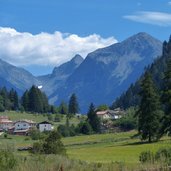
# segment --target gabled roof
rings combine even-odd
[[[21,120],[15,121],[15,123],[20,122],[25,122],[31,124],[35,124],[37,123],[31,120],[23,119],[25,120]]]
[[[53,124],[47,121],[43,121],[43,122],[38,123],[38,125],[43,124],[51,124],[51,125]]]

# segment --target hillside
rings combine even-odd
[[[167,43],[166,40],[163,44],[163,49],[162,56],[158,57],[152,64],[146,68],[145,72],[150,72],[157,87],[159,91],[159,93],[162,91],[163,87],[163,83],[164,73],[166,70],[167,64],[168,62],[171,58],[171,38]],[[140,100],[138,93],[140,92],[140,84],[144,74],[142,74],[135,84],[133,84],[129,87],[127,91],[126,91],[118,98],[114,102],[112,106],[112,108],[119,107],[121,107],[125,109],[130,107],[132,106],[136,106],[139,104]]]

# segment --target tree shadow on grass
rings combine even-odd
[[[127,145],[133,146],[140,145],[151,144],[155,144],[156,143],[166,141],[164,140],[160,140],[156,141],[153,141],[149,143],[148,141],[141,141],[129,143],[127,143],[120,146],[129,146]]]

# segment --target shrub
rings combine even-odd
[[[77,131],[82,134],[87,134],[87,135],[92,133],[92,129],[91,125],[87,122],[80,122],[77,128]]]
[[[52,114],[48,114],[48,120],[51,121],[53,120],[53,118]]]
[[[61,138],[60,134],[56,131],[53,131],[49,133],[48,137],[43,140],[44,141],[34,143],[33,146],[32,153],[39,154],[55,154],[66,155],[66,151],[64,146],[61,140]]]
[[[52,131],[52,133],[51,131],[48,137],[47,137],[43,143],[43,149],[45,154],[55,154],[66,155],[66,151],[64,146],[61,140],[61,138],[60,134],[56,131]]]
[[[61,116],[58,114],[56,114],[54,120],[54,122],[60,122],[61,120]]]
[[[6,132],[4,135],[4,138],[7,138],[8,136]]]
[[[122,130],[124,131],[128,131],[131,130],[136,129],[137,125],[137,120],[134,116],[134,113],[129,113],[127,114],[121,118],[115,121],[114,120],[114,125],[118,127]]]
[[[58,127],[58,131],[63,137],[67,137],[70,136],[70,132],[69,128],[65,125],[59,125]]]
[[[16,166],[17,162],[17,160],[15,158],[14,154],[12,152],[5,150],[1,150],[0,153],[0,169],[1,171],[5,171],[11,169],[11,170]]]
[[[154,159],[154,154],[150,151],[143,151],[145,152],[141,152],[139,157],[139,161],[142,163],[147,163],[145,162],[153,163],[155,158]]]
[[[171,148],[169,147],[165,147],[167,148],[161,148],[157,151],[155,155],[155,159],[160,162],[162,162],[160,161],[164,162],[168,164],[171,164]]]
[[[35,154],[39,154],[43,153],[44,149],[43,151],[43,144],[40,142],[35,142],[34,144],[33,142],[33,147],[31,152]]]
[[[36,140],[40,139],[40,134],[41,134],[39,130],[35,129],[32,129],[30,132],[30,136],[32,140]]]

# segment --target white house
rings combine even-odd
[[[100,111],[96,112],[97,116],[102,119],[110,119],[111,117],[111,116],[107,110],[103,111]]]
[[[46,121],[44,121],[38,124],[38,128],[40,132],[47,131],[51,131],[53,128],[52,124]]]
[[[118,119],[122,117],[125,113],[124,111],[119,108],[117,108],[113,110],[98,111],[96,113],[99,118],[104,119]]]
[[[32,128],[30,127],[35,127],[36,125],[36,123],[30,120],[21,120],[17,121],[14,123],[15,131],[18,130],[26,130]]]
[[[0,130],[6,130],[6,132],[9,128],[13,127],[13,121],[9,120],[8,116],[0,116]]]

